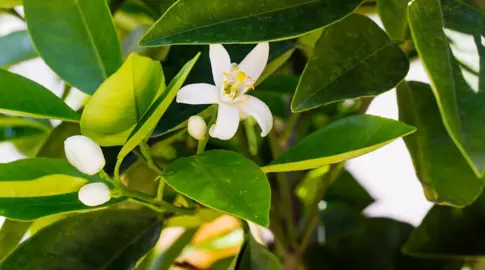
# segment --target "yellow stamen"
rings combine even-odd
[[[238,71],[239,71],[239,67],[236,63],[232,63],[231,68],[230,72],[231,70],[231,72]]]

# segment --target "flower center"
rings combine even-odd
[[[223,81],[223,95],[232,99],[233,100],[237,97],[238,91],[242,85],[244,87],[244,92],[254,88],[254,81],[251,77],[246,75],[243,71],[242,72],[237,64],[233,63],[230,72],[222,72],[225,78]]]

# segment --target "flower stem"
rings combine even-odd
[[[139,146],[141,152],[142,158],[145,161],[149,168],[156,172],[158,175],[162,175],[163,173],[161,169],[155,164],[153,160],[150,152],[151,152],[150,148],[146,142],[144,140]]]
[[[156,211],[161,213],[166,212],[171,212],[183,215],[192,215],[197,212],[197,208],[186,208],[175,206],[167,202],[163,201],[158,201],[154,198],[143,193],[137,191],[124,189],[120,192],[124,196],[129,197],[138,203],[148,207]]]
[[[198,141],[197,154],[200,154],[204,152],[209,139],[209,132],[207,131],[205,135],[202,139]],[[216,105],[212,105],[212,109],[213,111],[208,123],[207,126],[210,129],[213,124],[215,123],[217,115],[217,109]]]

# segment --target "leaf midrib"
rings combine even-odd
[[[93,49],[96,61],[98,64],[101,71],[101,74],[103,79],[107,79],[107,73],[102,61],[100,53],[98,48],[97,47],[90,29],[89,30],[85,16],[79,3],[79,0],[74,0],[74,3],[80,15],[81,21],[82,19],[82,24],[85,29],[88,36],[88,40],[91,45],[92,50]]]

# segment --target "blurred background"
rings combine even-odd
[[[415,226],[419,224],[432,205],[424,197],[421,186],[415,175],[414,169],[409,155],[403,141],[400,139],[373,152],[347,162],[347,168],[354,176],[368,191],[376,201],[365,210],[365,214],[374,217],[388,217],[409,223]],[[56,94],[61,95],[63,91],[62,83],[40,58],[35,58],[10,67],[9,70],[31,79],[41,84]],[[376,97],[369,108],[367,113],[398,120],[398,114],[395,89]],[[13,32],[26,29],[26,25],[21,19],[8,15],[0,15],[0,37]],[[0,143],[0,162],[10,162],[24,157],[11,143]],[[411,66],[407,79],[416,81],[429,82],[420,61],[414,61]],[[79,91],[73,90],[67,100],[68,104],[76,109],[87,97]],[[175,238],[183,232],[174,227],[169,231],[165,231],[162,237]],[[231,237],[237,239],[242,239],[242,231],[237,231],[232,234],[228,234],[226,239],[221,239],[222,243],[230,242]],[[238,226],[233,219],[216,220],[225,227]],[[377,15],[369,15],[382,27]],[[20,15],[24,14],[21,8],[16,10]],[[0,224],[4,221],[2,217]]]

